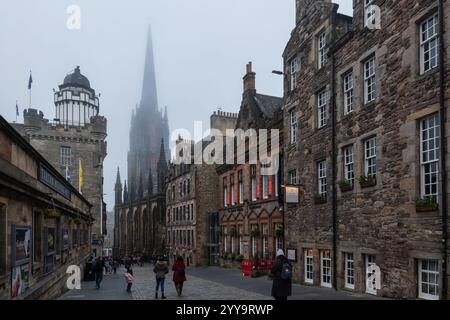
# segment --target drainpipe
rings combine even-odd
[[[447,193],[447,183],[446,160],[446,153],[447,149],[446,138],[446,129],[445,131],[446,123],[445,89],[445,61],[444,57],[445,47],[445,25],[444,4],[444,0],[439,0],[439,17],[440,39],[439,57],[440,79],[439,78],[440,86],[439,100],[440,104],[440,124],[441,146],[442,149],[441,154],[441,159],[440,163],[441,167],[441,190],[442,217],[443,249],[443,257],[442,268],[443,272],[442,291],[442,299],[447,299],[447,294],[448,256],[447,252],[448,250],[448,221],[447,216],[448,212]]]
[[[331,74],[331,92],[330,99],[332,127],[332,218],[333,240],[333,286],[335,290],[338,290],[337,281],[337,260],[338,258],[337,245],[337,196],[336,179],[337,181],[336,172],[337,161],[336,148],[336,103],[335,99],[336,89],[336,68],[335,53],[334,49],[331,53],[331,61],[332,67]],[[337,7],[333,9],[331,20],[332,32],[333,38],[336,39],[335,28],[336,21]]]

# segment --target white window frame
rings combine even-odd
[[[238,173],[238,186],[239,200],[239,204],[243,204],[244,202],[244,191],[243,176],[243,172],[241,169]]]
[[[377,290],[375,286],[376,284],[376,277],[373,277],[373,279],[371,283],[369,280],[371,276],[372,275],[368,273],[369,268],[376,265],[376,256],[366,254],[365,257],[365,269],[364,273],[365,273],[366,293],[374,295],[377,295]]]
[[[319,70],[324,67],[327,61],[327,51],[326,49],[327,45],[326,32],[321,32],[323,33],[319,34],[317,39],[318,43],[318,68]]]
[[[344,176],[345,180],[349,181],[351,185],[354,185],[355,178],[354,169],[354,146],[352,145],[348,145],[350,146],[345,147],[343,151],[344,163]]]
[[[235,182],[234,178],[234,174],[233,173],[230,177],[230,193],[231,201],[231,205],[235,205],[236,204],[235,200],[234,187]]]
[[[351,289],[355,289],[355,277],[354,258],[354,254],[352,253],[346,252],[348,253],[344,253],[344,262],[345,282],[345,288]]]
[[[318,184],[318,194],[325,196],[326,196],[327,192],[327,169],[326,160],[324,160],[317,163]]]
[[[420,25],[419,35],[420,39],[420,74],[423,74],[439,66],[439,44],[440,40],[439,19],[439,15],[436,13],[431,17],[422,22]]]
[[[298,126],[297,121],[297,116],[295,111],[291,111],[290,114],[290,142],[291,144],[295,144],[297,141],[297,130]]]
[[[289,173],[289,180],[291,185],[297,185],[298,183],[297,170],[290,170]]]
[[[320,252],[321,266],[320,264],[321,274],[321,286],[324,287],[331,288],[332,286],[332,264],[331,251],[329,250],[321,250]]]
[[[269,176],[265,175],[263,175],[262,178],[262,183],[263,195],[263,199],[268,199],[269,197]]]
[[[366,177],[372,176],[372,177],[376,178],[377,174],[377,141],[375,136],[364,141],[364,172]]]
[[[327,93],[326,89],[324,89],[317,94],[317,121],[318,127],[319,129],[323,127],[327,124]]]
[[[264,259],[268,259],[269,257],[269,243],[268,236],[264,236],[263,239],[263,256],[262,258]]]
[[[313,251],[310,249],[305,249],[304,252],[304,258],[305,256],[304,265],[305,263],[304,270],[304,278],[305,276],[304,282],[309,284],[313,284],[314,282],[314,262]]]
[[[257,199],[257,179],[256,174],[257,168],[256,170],[256,165],[252,165],[250,166],[251,174],[251,193],[252,201],[256,201]]]
[[[440,300],[440,271],[439,260],[418,260],[418,294],[419,298],[429,300]],[[428,289],[428,292],[424,292],[425,289],[431,286],[436,287],[436,294],[430,294]],[[435,263],[437,270],[430,269],[430,263]],[[435,282],[431,282],[430,278],[431,276],[436,278]],[[425,274],[427,275],[427,279],[423,279]],[[426,268],[424,268],[424,263],[426,264]]]
[[[292,59],[290,65],[290,72],[291,78],[290,83],[291,87],[290,90],[293,91],[297,87],[298,83],[298,78],[299,65],[299,61],[298,57],[296,57]]]
[[[238,229],[239,235],[239,254],[242,255],[243,255],[244,251],[244,239],[243,235],[244,233],[244,229],[243,225],[239,225]]]
[[[367,104],[371,102],[375,101],[377,95],[376,72],[376,64],[375,57],[373,56],[364,62],[364,103]]]
[[[349,72],[345,75],[343,80],[344,84],[344,115],[347,115],[353,112],[353,104],[354,98],[353,94],[354,86],[353,75],[353,71]]]
[[[376,19],[376,17],[374,17],[376,13],[373,8],[372,5],[373,7],[374,0],[364,0],[364,26],[367,27],[369,26],[369,21],[372,19],[372,21],[370,24],[374,24],[373,18],[374,19]]]
[[[435,197],[438,202],[439,187],[440,157],[441,148],[440,143],[440,122],[438,113],[425,118],[420,121],[420,142],[421,140],[420,148],[421,154],[420,158],[421,166],[421,197]]]
[[[252,240],[252,257],[256,257],[258,252],[257,251],[257,239],[256,237],[252,237],[251,242]]]
[[[223,180],[223,196],[224,200],[223,205],[224,203],[224,207],[228,207],[228,192],[227,185],[228,181],[227,177],[224,177]]]
[[[68,166],[68,167],[72,166],[72,149],[71,147],[61,146],[60,149],[60,161],[62,166]]]
[[[224,252],[226,253],[228,248],[227,243],[227,227],[224,227],[223,229],[224,233],[223,235],[224,239],[223,237],[224,245]]]

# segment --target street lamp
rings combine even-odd
[[[284,73],[282,71],[274,70],[273,69],[272,73],[278,75],[284,75]]]

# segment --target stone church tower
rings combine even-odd
[[[167,108],[163,111],[158,108],[157,90],[155,72],[151,30],[149,27],[148,38],[141,101],[132,115],[130,134],[130,148],[128,154],[128,186],[132,200],[139,198],[139,193],[147,194],[150,191],[156,191],[157,186],[149,187],[149,179],[150,173],[154,182],[158,181],[157,172],[158,161],[160,156],[160,142],[164,140],[165,159],[169,159],[169,132]]]

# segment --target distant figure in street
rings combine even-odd
[[[273,282],[271,295],[278,301],[286,301],[288,296],[292,296],[292,266],[284,255],[283,249],[278,249],[277,254],[276,261],[271,270],[271,275],[273,279]]]
[[[165,276],[169,271],[168,266],[168,262],[164,261],[163,257],[159,257],[156,262],[153,271],[155,273],[156,279],[156,286],[155,299],[158,299],[158,291],[160,286],[161,288],[161,294],[162,292],[161,298],[163,299],[167,299],[164,295],[164,288]]]
[[[99,289],[100,289],[100,285],[103,279],[103,271],[105,267],[105,263],[103,259],[100,258],[102,257],[97,257],[96,261],[93,267],[93,269],[95,276],[96,288]]]
[[[179,256],[174,264],[172,268],[173,274],[173,281],[175,284],[176,290],[179,297],[182,295],[183,284],[186,280],[185,271],[186,266],[185,266],[183,258]]]
[[[117,273],[117,269],[119,266],[119,264],[116,259],[115,261],[114,259],[113,264],[113,271],[115,275]]]
[[[134,280],[133,275],[133,271],[131,265],[129,265],[126,267],[126,271],[124,275],[125,278],[127,283],[127,287],[126,291],[129,293],[131,293],[131,288]]]

